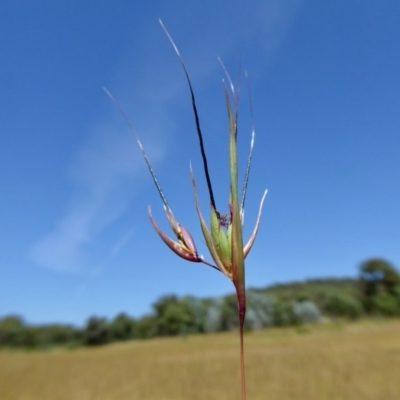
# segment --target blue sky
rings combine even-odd
[[[106,85],[122,105],[143,142],[176,218],[193,233],[199,252],[208,257],[195,211],[189,171],[190,160],[197,178],[203,209],[207,211],[208,199],[187,85],[176,56],[157,21],[161,17],[179,48],[187,66],[195,90],[218,208],[225,213],[229,196],[227,121],[222,86],[223,72],[216,57],[221,56],[234,81],[239,82],[239,69],[250,72],[256,128],[256,141],[246,207],[245,238],[251,233],[264,189],[269,188],[259,234],[245,267],[248,288],[308,278],[356,276],[359,262],[378,255],[400,267],[400,47],[400,2],[394,1],[377,2],[365,0],[322,2],[313,0],[281,1],[149,1],[13,1],[0,5],[0,99],[0,189],[0,316],[19,313],[32,323],[63,322],[81,324],[92,314],[111,318],[122,311],[138,317],[150,311],[152,303],[163,294],[217,296],[232,292],[232,282],[212,269],[177,258],[157,237],[147,217],[147,205],[151,205],[156,221],[170,233],[162,205],[140,153],[123,120],[101,88]],[[239,129],[240,165],[244,171],[250,137],[249,110],[243,77]]]

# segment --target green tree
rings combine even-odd
[[[326,295],[322,302],[322,308],[323,312],[330,316],[335,317],[342,317],[352,319],[356,319],[362,316],[364,312],[363,305],[359,299],[351,295],[340,292],[334,292]]]
[[[25,328],[24,321],[18,316],[8,316],[0,320],[0,346],[21,346],[23,341],[23,336]]]
[[[115,317],[113,321],[109,325],[109,331],[110,339],[114,341],[119,341],[128,340],[133,338],[135,334],[135,330],[136,322],[135,320],[124,313],[121,313]]]
[[[84,339],[84,344],[91,346],[96,345],[100,345],[104,344],[108,342],[110,338],[109,333],[109,327],[105,318],[91,317],[88,321],[83,333]]]
[[[247,293],[247,302],[248,312],[246,316],[246,327],[249,329],[259,329],[265,327],[269,327],[273,325],[273,319],[275,299],[272,295],[267,294],[263,293],[259,293],[255,291],[249,290]]]
[[[45,347],[50,346],[56,346],[70,344],[77,344],[80,340],[80,334],[79,330],[71,326],[67,325],[50,324],[39,327],[39,331],[38,335],[39,337],[40,345]]]
[[[207,302],[207,309],[205,321],[205,332],[209,333],[210,332],[217,332],[222,330],[221,312],[222,308],[223,299],[219,298],[217,299],[209,299]]]
[[[400,305],[398,299],[393,295],[387,292],[381,292],[374,296],[372,301],[374,312],[380,315],[390,317],[400,316]]]
[[[377,311],[376,307],[377,305],[375,297],[384,293],[386,293],[392,296],[396,297],[397,287],[400,286],[400,276],[394,267],[387,260],[376,258],[368,260],[361,264],[360,269],[360,275],[359,282],[362,294],[362,296],[365,308],[368,312],[375,312]]]
[[[146,315],[141,318],[136,322],[134,332],[134,336],[135,338],[144,339],[148,339],[154,337],[158,335],[158,323],[157,318],[153,315]]]
[[[292,306],[290,303],[278,300],[274,301],[273,316],[273,322],[274,326],[286,326],[295,325],[296,321],[296,317]]]
[[[187,302],[181,301],[174,295],[169,295],[161,298],[155,303],[153,305],[158,323],[158,331],[160,335],[165,336],[176,335],[180,333],[186,333],[194,323],[194,315],[193,311]]]
[[[181,297],[180,302],[184,304],[187,309],[190,310],[191,321],[188,327],[188,332],[197,333],[204,333],[206,330],[206,321],[207,311],[208,307],[205,301],[196,298],[192,296],[186,296],[182,298]]]
[[[227,331],[234,330],[239,328],[238,305],[236,295],[228,295],[223,298],[221,305],[221,312],[220,316],[221,320],[221,326],[222,330]]]

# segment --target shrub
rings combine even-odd
[[[135,325],[136,321],[134,319],[123,313],[121,313],[113,320],[109,326],[110,339],[114,341],[124,340],[128,340],[134,337]]]
[[[221,301],[216,301],[211,304],[210,304],[206,313],[205,322],[205,331],[208,332],[217,332],[222,330],[221,317]]]
[[[393,295],[392,295],[387,292],[381,292],[374,296],[372,300],[373,310],[378,314],[384,316],[392,317],[400,315],[400,308],[398,299]]]
[[[296,317],[298,322],[306,324],[311,323],[315,323],[320,322],[322,317],[321,312],[317,305],[310,301],[305,301],[301,302],[293,303],[293,312]]]
[[[15,316],[10,316],[3,318],[0,322],[0,346],[17,346],[22,345],[23,337],[25,326],[23,321],[21,317]]]
[[[158,322],[156,317],[152,315],[146,315],[139,319],[135,325],[135,329],[134,336],[135,338],[146,339],[154,337],[158,335]]]
[[[107,322],[105,318],[91,317],[88,321],[86,327],[84,331],[84,343],[89,346],[96,345],[100,345],[104,344],[108,342],[110,338],[109,333],[109,328]]]
[[[275,301],[273,309],[273,326],[288,326],[296,324],[296,319],[293,308],[289,303],[281,301]]]
[[[364,312],[363,306],[359,300],[354,297],[340,293],[330,293],[323,301],[322,308],[323,312],[331,316],[338,317],[343,317],[352,319],[356,319],[362,316]]]
[[[252,291],[247,292],[247,308],[246,323],[246,327],[250,329],[257,329],[265,327],[269,327],[273,325],[274,321],[274,298],[270,295],[263,294]]]

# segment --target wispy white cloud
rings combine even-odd
[[[30,250],[30,255],[34,262],[42,266],[58,271],[71,272],[86,271],[100,260],[94,258],[92,250],[97,248],[97,239],[106,228],[123,214],[136,192],[132,180],[144,167],[143,162],[135,147],[132,138],[125,132],[118,132],[118,128],[109,124],[97,125],[91,133],[88,140],[78,153],[71,165],[69,172],[73,188],[65,214],[56,223],[54,229],[35,243]],[[96,254],[107,257],[106,251],[115,255],[124,246],[132,233],[127,233],[107,250],[97,249]],[[161,158],[163,150],[159,148],[151,148],[152,158],[154,162]]]

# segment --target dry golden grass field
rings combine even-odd
[[[190,336],[186,338],[160,339],[145,341],[135,341],[92,349],[62,350],[24,352],[0,350],[0,400],[7,400],[168,400],[240,400],[238,336],[233,333],[202,336]],[[309,328],[306,332],[299,332],[294,329],[274,329],[246,334],[246,355],[248,400],[400,400],[400,320],[376,322],[367,321],[339,326],[327,325]]]

